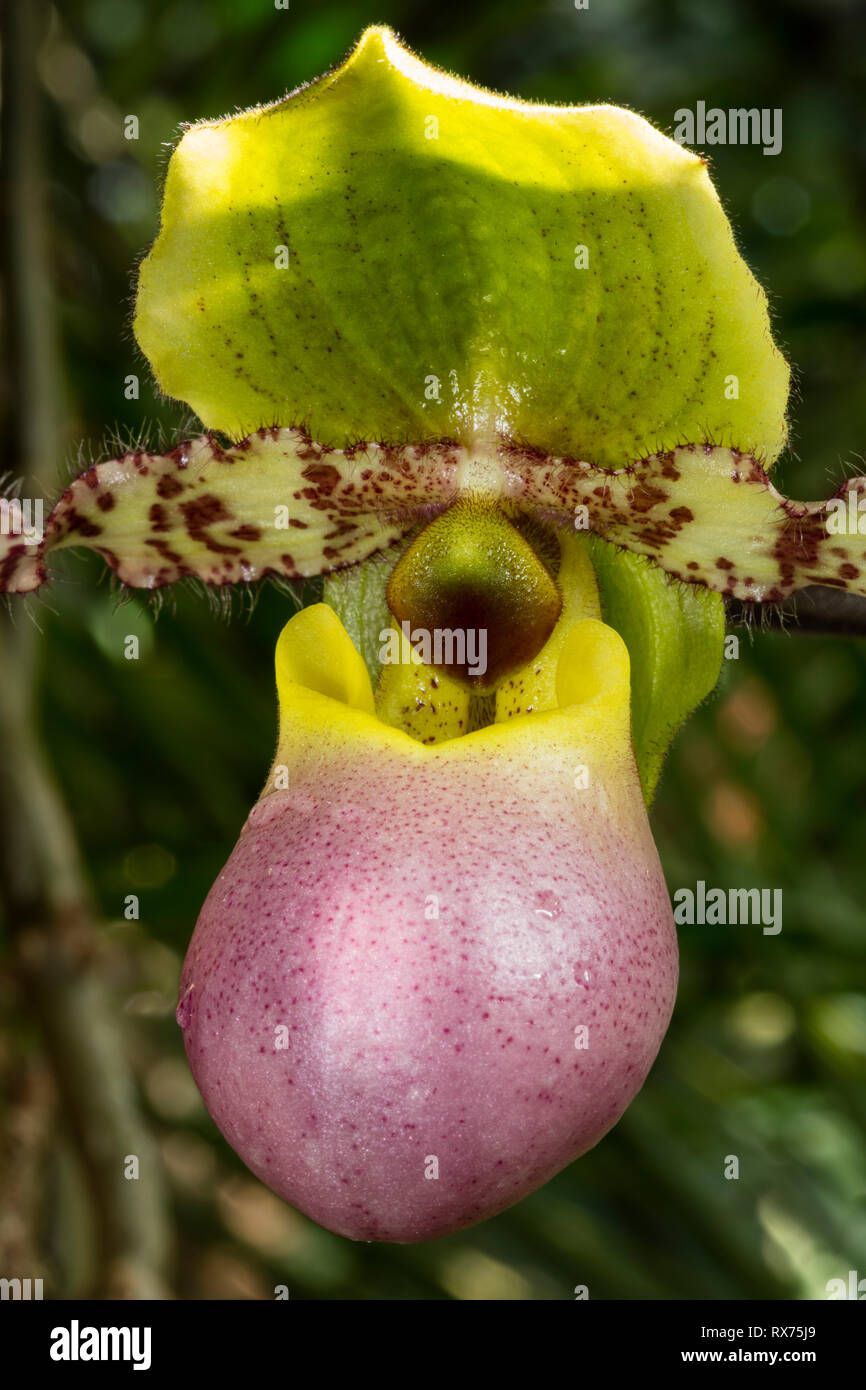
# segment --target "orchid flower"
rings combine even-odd
[[[854,524],[865,480],[848,480],[828,502],[791,502],[769,480],[785,441],[789,369],[772,339],[765,296],[741,258],[703,160],[623,108],[538,106],[480,90],[421,63],[386,29],[371,28],[339,68],[274,105],[188,127],[169,162],[159,237],[140,270],[134,331],[163,391],[193,407],[207,431],[161,455],[138,450],[89,468],[55,503],[41,538],[2,537],[0,589],[23,594],[45,584],[52,552],[81,545],[98,551],[123,584],[151,591],[190,576],[215,586],[325,575],[324,601],[292,616],[276,645],[279,743],[266,785],[202,910],[184,967],[178,1013],[191,1066],[213,1118],[249,1167],[273,1189],[329,1228],[352,1238],[409,1241],[445,1234],[502,1211],[599,1141],[638,1092],[661,1045],[674,1003],[678,957],[671,909],[646,812],[672,735],[718,680],[724,636],[722,595],[771,602],[814,583],[866,593],[866,545]]]

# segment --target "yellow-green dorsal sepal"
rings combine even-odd
[[[188,402],[207,425],[239,439],[262,426],[304,424],[315,439],[342,445],[356,438],[400,442],[446,437],[467,443],[496,430],[543,450],[613,468],[685,441],[712,439],[773,460],[784,441],[788,370],[771,337],[765,297],[741,257],[703,161],[629,110],[607,106],[543,106],[485,92],[420,62],[386,28],[370,28],[342,66],[280,102],[188,128],[169,162],[159,237],[141,267],[134,329],[165,393]]]

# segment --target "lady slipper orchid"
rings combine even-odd
[[[343,66],[277,104],[187,128],[168,166],[160,235],[141,267],[134,328],[163,390],[194,407],[207,432],[162,454],[136,449],[87,469],[57,500],[42,536],[0,536],[0,591],[38,590],[53,552],[78,545],[97,549],[122,583],[151,591],[189,576],[215,586],[325,575],[324,600],[291,618],[276,647],[280,742],[268,781],[202,910],[183,970],[178,1016],[192,1069],[213,1118],[249,1167],[281,1195],[333,1230],[360,1239],[411,1241],[441,1235],[504,1210],[598,1141],[640,1090],[673,1009],[678,962],[671,910],[646,813],[672,735],[718,679],[724,632],[722,595],[773,602],[811,583],[866,593],[866,548],[855,518],[866,479],[849,480],[826,504],[788,501],[769,479],[786,439],[787,365],[772,341],[765,297],[739,255],[703,160],[625,109],[536,106],[482,91],[420,63],[387,29],[369,29]]]

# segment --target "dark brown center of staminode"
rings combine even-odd
[[[546,561],[544,540],[520,519],[510,520],[494,500],[467,494],[419,533],[397,564],[388,583],[387,600],[393,616],[424,661],[443,670],[477,693],[488,693],[534,657],[548,639],[561,610],[561,595]]]

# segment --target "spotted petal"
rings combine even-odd
[[[646,458],[614,474],[574,460],[545,459],[517,465],[525,484],[519,494],[521,502],[551,516],[567,517],[629,550],[650,557],[673,576],[746,601],[775,602],[808,585],[829,585],[866,596],[866,519],[859,529],[866,496],[866,478],[849,479],[827,502],[800,502],[787,499],[776,489],[756,456],[708,444],[690,444]]]
[[[414,522],[430,491],[454,472],[448,447],[426,449],[422,468],[411,450],[390,449],[376,444],[332,451],[295,429],[261,430],[233,446],[224,447],[210,435],[179,445],[164,456],[136,451],[90,468],[73,482],[54,507],[41,540],[29,542],[15,535],[0,537],[0,592],[24,592],[37,588],[46,580],[45,557],[48,551],[81,546],[98,551],[123,584],[152,590],[191,575],[215,586],[257,580],[271,573],[289,578],[309,576],[352,565],[399,539]]]
[[[505,439],[469,449],[446,439],[408,447],[368,442],[338,450],[312,440],[300,429],[262,430],[231,447],[208,435],[162,455],[135,452],[91,468],[72,484],[51,512],[43,540],[30,543],[14,535],[0,538],[0,591],[24,592],[45,581],[45,552],[79,545],[97,550],[126,585],[153,589],[193,575],[214,586],[253,581],[270,574],[301,578],[349,567],[386,548],[469,493],[490,497],[512,514],[521,512],[596,533],[626,550],[649,557],[672,576],[743,600],[778,601],[805,585],[824,584],[866,595],[866,538],[859,529],[866,479],[849,479],[828,502],[796,502],[782,496],[755,455],[709,444],[683,445],[613,472],[594,463],[540,454]]]

